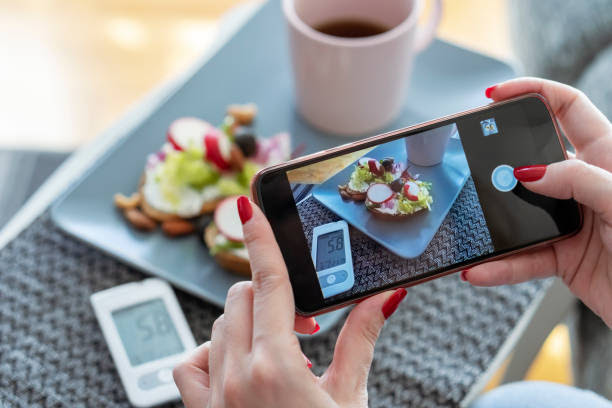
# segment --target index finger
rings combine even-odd
[[[295,315],[293,295],[285,263],[270,225],[264,215],[258,207],[250,202],[245,196],[238,198],[238,209],[243,225],[244,241],[248,251],[251,266],[253,289],[253,343],[262,337],[269,337],[271,333],[293,333]]]
[[[610,133],[611,129],[610,123],[607,119],[588,98],[585,94],[577,89],[567,85],[552,81],[539,78],[525,77],[510,80],[496,85],[487,91],[487,96],[491,97],[495,102],[528,93],[539,93],[545,97],[569,140],[578,150],[583,149],[591,142]]]

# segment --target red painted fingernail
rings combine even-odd
[[[405,288],[398,289],[387,299],[382,308],[382,313],[387,320],[395,311],[402,300],[403,300],[407,293]]]
[[[546,165],[533,165],[529,166],[524,166],[515,168],[513,173],[515,178],[520,181],[525,182],[529,182],[536,181],[542,178],[546,171]]]
[[[244,224],[251,218],[253,213],[251,205],[249,199],[245,196],[241,196],[237,199],[237,203],[238,213],[242,224]]]
[[[319,331],[320,329],[320,325],[317,323],[319,322],[317,322],[315,327],[313,331],[310,334],[312,335]]]
[[[496,89],[497,85],[495,85],[488,87],[485,91],[485,95],[487,98],[491,98],[491,96],[492,92]]]
[[[303,356],[307,366],[309,369],[312,368],[313,364],[312,363],[308,357],[302,353]]]
[[[468,280],[467,277],[467,272],[470,270],[468,269],[466,270],[462,270],[460,274],[460,277],[462,281],[466,281]]]

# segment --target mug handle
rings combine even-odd
[[[436,32],[442,16],[442,0],[433,0],[433,7],[428,20],[424,26],[419,27],[417,31],[414,46],[415,52],[418,53],[428,47],[435,37]]]

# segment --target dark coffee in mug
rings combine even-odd
[[[428,21],[423,24],[418,24],[425,0],[281,0],[287,24],[295,86],[296,107],[303,118],[317,129],[335,135],[360,136],[374,133],[387,125],[401,112],[405,102],[405,96],[414,57],[432,41],[441,14],[442,0],[434,0]]]
[[[343,19],[339,20],[334,20],[323,23],[313,27],[318,31],[333,36],[349,38],[356,38],[372,36],[384,33],[390,29],[384,25],[370,21],[354,19]]]

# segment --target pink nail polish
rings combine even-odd
[[[320,330],[320,325],[317,323],[319,322],[317,322],[315,327],[311,333],[310,334],[312,335],[316,333]]]
[[[467,272],[470,270],[468,269],[464,270],[462,270],[460,274],[460,277],[462,281],[468,281],[467,276]]]

